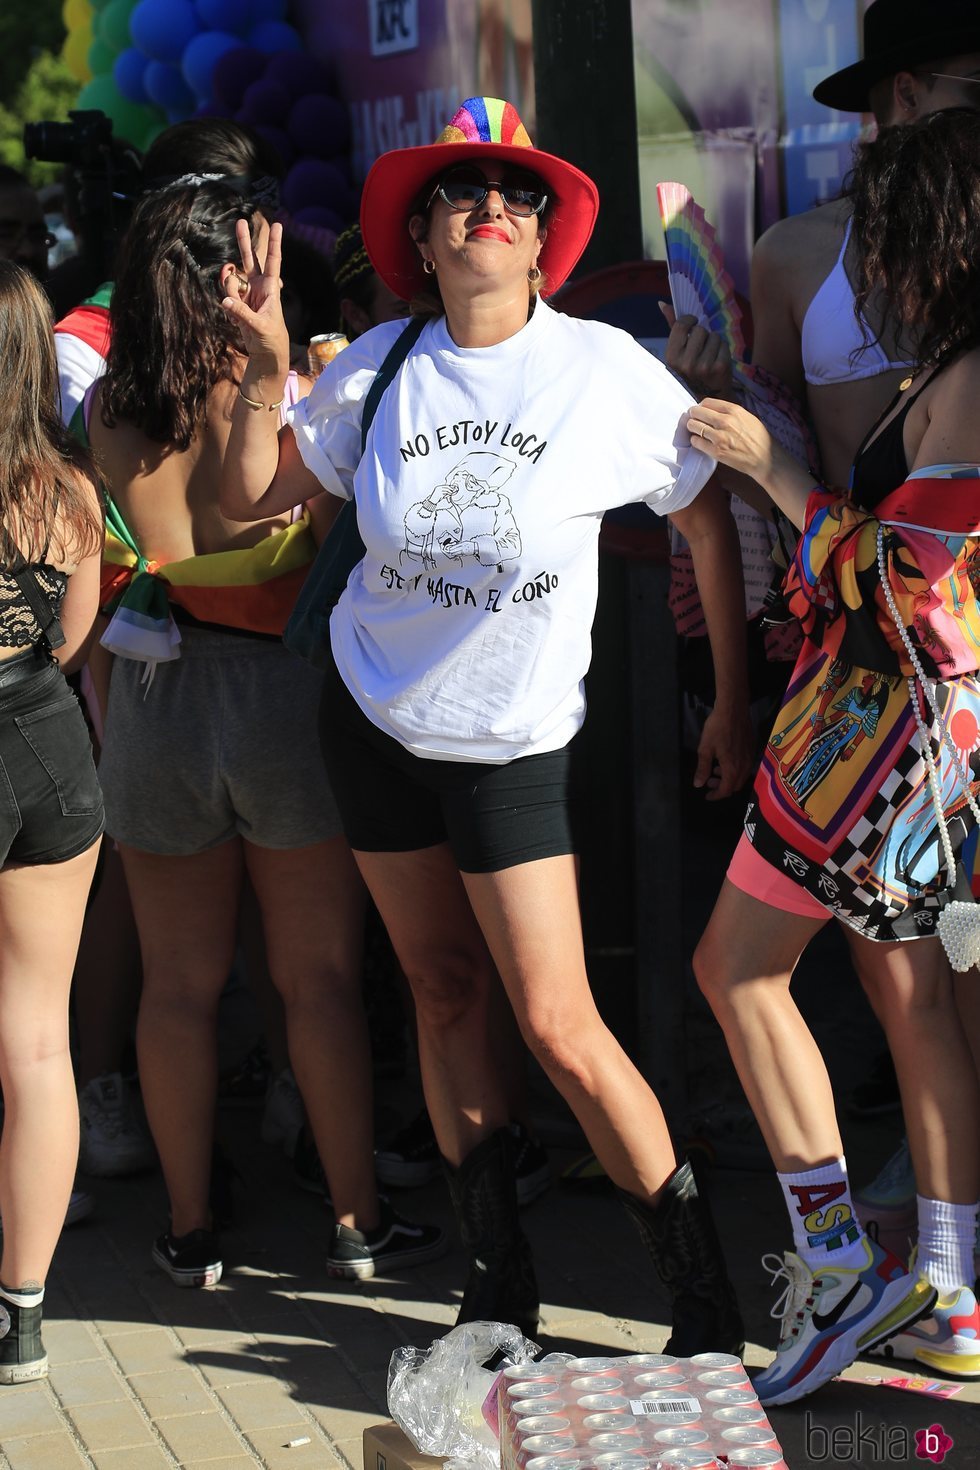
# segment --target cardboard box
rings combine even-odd
[[[363,1433],[363,1470],[440,1470],[444,1463],[442,1458],[421,1453],[399,1427],[391,1421],[367,1427]]]

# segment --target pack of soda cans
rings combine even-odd
[[[691,1358],[649,1354],[620,1357],[587,1357],[551,1364],[507,1365],[498,1382],[498,1414],[502,1470],[724,1470],[788,1470],[778,1441],[739,1358],[725,1353],[704,1353]]]

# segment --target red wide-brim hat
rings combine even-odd
[[[514,106],[499,99],[484,97],[466,99],[434,144],[388,151],[371,166],[363,187],[360,219],[365,248],[377,273],[396,295],[408,301],[427,284],[419,251],[408,230],[408,220],[425,184],[461,162],[503,161],[531,171],[543,180],[549,199],[546,215],[547,237],[537,260],[543,273],[542,294],[552,294],[566,281],[582,254],[594,229],[599,203],[597,186],[586,174],[561,158],[535,148]]]

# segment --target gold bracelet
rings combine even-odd
[[[239,385],[238,391],[239,395],[251,408],[260,409],[266,409],[271,412],[280,408],[285,400],[285,394],[278,402],[271,404],[266,404],[260,401],[253,400],[247,396]]]

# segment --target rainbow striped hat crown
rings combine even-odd
[[[570,274],[590,239],[598,209],[598,192],[593,181],[573,164],[535,148],[515,107],[504,99],[476,97],[465,100],[433,144],[389,151],[377,158],[366,178],[362,195],[361,226],[366,249],[377,273],[396,294],[408,300],[421,289],[425,281],[418,250],[408,231],[408,220],[425,186],[451,166],[469,160],[493,159],[517,163],[542,178],[550,200],[546,215],[547,236],[538,260],[544,276],[543,295],[556,291]]]

